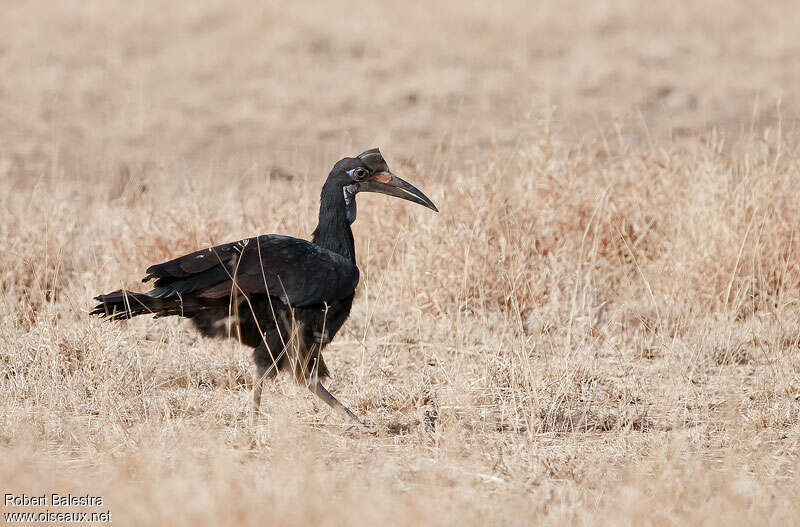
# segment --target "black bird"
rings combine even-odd
[[[116,321],[147,313],[158,317],[176,315],[189,318],[204,335],[212,337],[237,336],[242,343],[254,348],[254,408],[259,409],[263,379],[275,377],[278,370],[288,370],[326,403],[352,421],[361,422],[320,383],[329,373],[321,352],[339,330],[349,315],[359,277],[355,256],[354,238],[350,226],[356,219],[356,193],[377,192],[408,200],[438,212],[436,206],[421,191],[392,173],[378,149],[374,147],[352,158],[343,158],[335,164],[323,186],[320,199],[319,220],[311,241],[280,235],[263,235],[205,249],[148,268],[142,282],[155,280],[153,290],[143,293],[121,290],[95,297],[100,303],[90,312]]]

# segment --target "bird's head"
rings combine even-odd
[[[356,206],[355,195],[360,192],[375,192],[397,197],[422,205],[438,213],[438,210],[431,200],[415,187],[397,176],[390,171],[383,157],[377,147],[361,153],[355,157],[342,159],[336,163],[328,178],[325,186],[332,185],[340,189],[344,198],[347,219],[351,224],[356,218]]]

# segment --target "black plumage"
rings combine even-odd
[[[378,149],[371,149],[354,158],[345,158],[336,163],[322,188],[318,224],[311,241],[280,235],[263,235],[201,250],[148,268],[142,282],[154,281],[153,290],[143,293],[120,290],[95,298],[100,302],[90,313],[117,320],[150,313],[157,317],[177,315],[189,318],[204,335],[212,337],[232,336],[254,349],[255,373],[254,406],[259,408],[262,381],[282,370],[288,370],[328,404],[355,422],[359,420],[319,383],[329,372],[320,353],[339,330],[349,315],[359,277],[355,259],[354,241],[350,225],[356,218],[355,196],[359,192],[378,192],[413,201],[436,211],[436,207],[422,192],[390,172]]]

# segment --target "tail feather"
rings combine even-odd
[[[148,293],[141,293],[122,290],[118,290],[107,294],[94,297],[99,302],[89,314],[96,315],[112,320],[130,319],[135,316],[146,314],[151,314],[157,317],[173,315],[190,316],[193,310],[178,296],[162,298],[152,296]]]

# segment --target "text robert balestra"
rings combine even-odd
[[[105,500],[100,496],[84,495],[62,494],[55,493],[38,495],[32,495],[22,494],[18,495],[7,493],[4,496],[4,507],[11,507],[50,506],[48,507],[71,506],[82,506],[99,507],[103,506]]]

